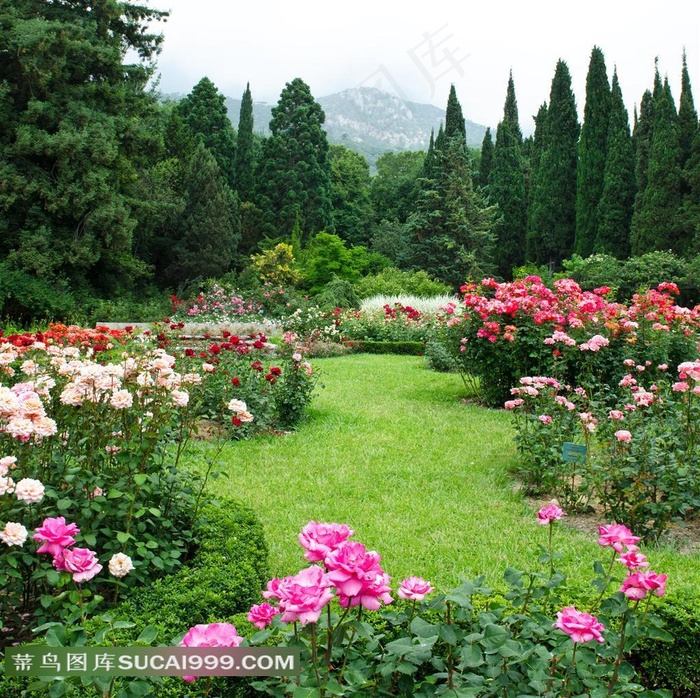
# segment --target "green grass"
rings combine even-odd
[[[501,410],[489,410],[459,401],[465,391],[459,376],[428,371],[422,358],[373,355],[357,355],[316,361],[324,385],[313,402],[309,421],[295,434],[281,437],[270,436],[225,445],[216,466],[229,477],[213,481],[211,491],[229,494],[255,508],[263,523],[269,547],[272,572],[278,576],[296,573],[305,563],[296,535],[308,520],[348,523],[356,531],[355,539],[382,554],[384,569],[396,580],[414,574],[427,578],[444,590],[456,584],[460,577],[486,573],[490,583],[498,583],[506,566],[535,569],[538,544],[546,544],[547,529],[536,524],[533,510],[515,491],[507,470],[516,457],[509,414]],[[607,556],[592,537],[564,525],[557,526],[555,548],[565,554],[564,569],[569,576],[589,584],[593,560]],[[655,570],[670,573],[669,592],[687,593],[700,588],[700,557],[681,556],[668,549],[646,551]],[[214,447],[199,443],[199,460]]]

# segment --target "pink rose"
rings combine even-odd
[[[611,410],[609,413],[609,418],[612,420],[623,420],[624,418],[624,414],[622,411],[618,410]]]
[[[268,591],[262,593],[265,598],[279,598],[279,610],[283,615],[281,621],[290,622],[300,621],[302,625],[317,621],[323,608],[332,598],[332,583],[329,577],[319,565],[313,565],[292,576],[288,576],[281,580],[275,579],[268,583]]]
[[[268,603],[261,604],[252,606],[247,616],[248,621],[254,624],[257,628],[262,629],[269,625],[274,617],[280,613],[279,609],[272,606]]]
[[[649,562],[646,561],[646,556],[635,550],[629,550],[629,551],[622,553],[618,559],[618,561],[625,565],[628,569],[633,571],[645,567],[649,567]]]
[[[651,570],[646,572],[642,572],[638,571],[630,575],[624,580],[620,591],[624,593],[628,598],[635,600],[640,600],[646,597],[649,591],[654,591],[655,595],[662,596],[665,594],[665,590],[667,579],[667,574],[659,574]]]
[[[626,547],[630,550],[636,550],[636,543],[641,539],[633,535],[631,531],[624,525],[613,523],[605,526],[599,525],[599,534],[598,544],[604,547],[610,546],[619,553],[623,553],[623,548]]]
[[[412,576],[403,580],[398,591],[398,596],[404,600],[422,601],[426,595],[434,591],[434,587],[431,586],[429,582],[419,577]]]
[[[331,552],[353,535],[354,531],[344,524],[330,523],[318,523],[311,521],[303,527],[301,534],[299,534],[299,542],[302,547],[306,549],[303,557],[312,562],[321,561]]]
[[[342,544],[325,558],[325,564],[329,572],[328,576],[338,590],[340,605],[346,607],[352,607],[360,604],[370,610],[376,610],[381,606],[380,602],[387,604],[393,601],[390,595],[389,576],[385,574],[379,564],[381,558],[379,554],[373,551],[367,551],[363,544],[348,541]]]
[[[100,572],[103,566],[99,563],[95,552],[88,549],[78,548],[65,548],[55,556],[53,563],[54,567],[60,571],[65,571],[71,573],[74,582],[79,583],[90,580]]]
[[[570,636],[573,642],[577,643],[582,642],[587,642],[594,639],[600,643],[604,642],[601,633],[606,628],[593,616],[585,612],[577,611],[574,606],[570,606],[557,613],[557,619],[552,626],[561,630]]]
[[[538,521],[541,525],[545,525],[564,516],[563,510],[555,504],[550,504],[542,507],[537,513]]]
[[[627,430],[618,430],[613,434],[619,442],[630,442],[632,438],[631,432]]]
[[[43,521],[42,526],[36,529],[33,539],[43,541],[42,545],[38,548],[37,553],[48,553],[55,557],[65,548],[72,546],[75,542],[74,536],[80,533],[75,523],[66,524],[64,516],[56,518],[47,518]]]
[[[552,417],[549,415],[540,415],[538,418],[541,423],[546,424],[550,424],[552,421]]]
[[[228,623],[213,623],[211,624],[199,624],[191,627],[182,639],[178,646],[185,647],[238,647],[244,639],[238,635],[235,627]],[[196,681],[197,676],[182,676],[183,680],[190,682]]]

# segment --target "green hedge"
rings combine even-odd
[[[152,585],[132,590],[124,601],[111,611],[116,620],[126,620],[135,624],[133,628],[112,631],[106,641],[116,646],[127,646],[133,643],[144,628],[151,625],[159,630],[154,643],[168,645],[197,623],[232,622],[242,636],[251,634],[252,627],[244,617],[252,604],[260,602],[260,591],[265,588],[268,579],[267,552],[262,526],[253,511],[235,502],[227,501],[218,505],[209,505],[204,508],[196,529],[199,547],[192,560],[177,573],[157,580]],[[164,677],[160,682],[151,684],[154,692],[147,694],[161,698],[205,695],[206,679],[187,685],[178,677]],[[242,679],[224,678],[213,681],[212,695],[233,698],[255,695]],[[25,695],[26,679],[10,679],[0,676],[0,698],[18,698]],[[99,619],[93,618],[86,623],[86,629],[92,636],[103,624]],[[87,687],[80,686],[76,695],[92,698],[98,694]]]
[[[353,343],[353,351],[360,353],[383,354],[393,354],[419,356],[423,355],[425,350],[425,346],[423,342],[415,341],[398,341],[390,342],[374,341],[364,340]]]

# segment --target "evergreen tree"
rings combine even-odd
[[[635,116],[635,123],[633,133],[633,144],[635,155],[635,179],[637,192],[635,202],[635,211],[641,203],[641,199],[647,185],[649,156],[652,136],[654,117],[653,118],[654,102],[651,91],[646,90],[641,100],[639,116]]]
[[[432,173],[435,162],[435,142],[434,129],[431,129],[431,132],[428,149],[424,160],[421,173],[423,177],[425,177]]]
[[[235,134],[225,104],[225,97],[218,90],[212,81],[205,76],[195,86],[190,94],[178,103],[178,111],[182,119],[194,135],[213,155],[225,180],[230,187],[234,187]]]
[[[369,241],[369,228],[373,213],[370,196],[370,175],[367,160],[361,155],[341,145],[330,145],[329,158],[331,169],[331,189],[334,225],[337,235],[352,245],[367,245]]]
[[[700,132],[694,139],[691,154],[686,164],[685,177],[687,192],[684,198],[684,224],[690,242],[688,253],[692,255],[700,255]]]
[[[186,190],[184,194],[184,209],[176,227],[167,241],[168,245],[160,258],[162,278],[174,287],[183,286],[195,279],[220,276],[230,269],[240,238],[240,227],[238,199],[225,182],[213,154],[199,141],[189,162],[185,174]]]
[[[234,167],[234,188],[237,192],[240,201],[245,202],[250,201],[253,194],[255,166],[255,154],[253,130],[254,126],[252,95],[248,83],[242,97],[237,136]]]
[[[417,179],[422,176],[424,164],[428,157],[423,151],[404,151],[397,153],[390,151],[381,155],[376,162],[377,172],[371,180],[371,200],[373,207],[376,221],[394,220],[404,224],[413,207],[417,194]]]
[[[504,109],[504,120],[508,125],[512,133],[520,144],[523,140],[519,120],[519,115],[516,97],[512,70],[510,70],[506,98]]]
[[[456,288],[468,278],[479,278],[492,270],[493,235],[491,231],[495,212],[494,207],[486,207],[473,187],[470,159],[459,137],[448,139],[442,149],[436,151],[435,176],[420,179],[421,187],[415,210],[408,219],[406,226],[408,245],[406,264],[410,269],[423,270]]]
[[[680,135],[681,159],[681,167],[685,167],[686,163],[690,157],[694,141],[698,131],[698,115],[695,109],[687,63],[686,55],[684,50],[682,61],[682,84],[678,115],[678,120]]]
[[[452,84],[450,90],[446,109],[445,126],[445,137],[448,139],[458,136],[466,149],[466,126],[461,105],[457,97],[454,84]]]
[[[311,231],[332,230],[332,213],[330,169],[326,134],[322,127],[325,120],[323,109],[314,99],[309,88],[299,77],[284,86],[278,104],[272,110],[272,119],[270,123],[271,136],[264,142],[257,179],[258,198],[256,202],[263,212],[265,234],[269,237],[289,236],[298,214],[302,229],[307,236]]]
[[[491,134],[491,129],[487,127],[482,144],[480,162],[478,174],[478,185],[485,190],[489,183],[490,174],[494,155],[494,145]]]
[[[616,69],[613,75],[607,145],[608,151],[605,164],[602,193],[597,212],[598,222],[598,229],[593,252],[612,255],[620,259],[628,257],[630,248],[629,239],[635,192],[635,162],[628,117],[617,75]]]
[[[682,177],[680,163],[681,151],[678,118],[669,84],[666,79],[658,96],[653,97],[654,117],[647,174],[647,187],[638,197],[640,206],[635,208],[631,228],[631,250],[633,255],[638,256],[654,250],[671,250],[677,253],[684,253],[688,243],[683,234],[681,181]]]
[[[525,260],[525,246],[527,223],[527,204],[524,163],[521,150],[521,136],[515,91],[511,73],[509,79],[503,119],[498,126],[489,184],[489,201],[498,206],[500,217],[494,228],[497,254],[496,261],[498,272],[503,278],[510,279],[513,267],[522,265]]]
[[[543,148],[534,183],[530,221],[531,226],[528,232],[528,252],[532,254],[532,260],[538,264],[546,263],[555,266],[572,253],[575,231],[576,174],[579,128],[575,99],[571,86],[571,79],[568,67],[564,60],[558,60],[551,88],[546,120]]]
[[[526,250],[526,261],[532,261],[534,254],[530,247],[532,224],[533,196],[540,163],[545,144],[546,136],[547,104],[543,103],[538,110],[537,114],[532,117],[535,124],[535,129],[532,137],[524,140],[523,145],[523,154],[526,159],[525,167],[526,174],[527,214]]]
[[[150,25],[168,14],[132,3],[109,0],[98,3],[39,0],[16,0],[2,3],[0,26],[0,261],[0,276],[10,269],[16,281],[11,301],[16,309],[29,303],[34,289],[50,302],[64,289],[87,288],[110,294],[127,287],[149,271],[134,253],[134,232],[137,226],[132,203],[143,198],[142,175],[159,156],[161,146],[155,97],[145,90],[163,37],[152,32]],[[128,51],[134,55],[126,62]]]
[[[583,123],[579,142],[576,193],[576,223],[575,252],[583,257],[589,256],[593,251],[598,232],[597,208],[600,201],[603,189],[604,172],[607,154],[607,141],[610,113],[610,86],[608,82],[604,56],[600,48],[594,46],[591,55],[586,83],[586,98]]]

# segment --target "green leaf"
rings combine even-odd
[[[83,539],[87,545],[91,547],[95,547],[97,544],[97,540],[95,535],[91,533],[88,533],[83,535]]]
[[[128,621],[116,621],[112,624],[114,628],[131,628],[135,627],[135,623]]]
[[[470,668],[478,667],[484,663],[483,655],[479,646],[474,643],[463,648],[461,652],[461,661],[464,666]]]
[[[66,498],[60,498],[56,503],[57,508],[62,511],[70,509],[73,503],[70,499]]]
[[[142,679],[135,679],[128,684],[130,695],[136,697],[148,695],[151,691],[151,687],[150,683]]]
[[[119,542],[123,544],[127,542],[132,537],[130,533],[120,531],[116,533],[116,537],[118,541]]]
[[[155,640],[159,632],[158,628],[152,625],[147,625],[142,631],[139,635],[136,641],[141,643],[150,644]]]
[[[161,512],[158,508],[152,507],[151,506],[148,510],[154,517],[159,518],[161,517]]]
[[[140,487],[144,485],[147,480],[147,475],[142,473],[137,473],[139,474],[134,475],[133,479],[135,484]]]
[[[45,639],[48,646],[57,647],[61,647],[66,645],[66,630],[62,625],[58,624],[50,628],[46,633]]]
[[[300,686],[296,686],[292,694],[292,698],[321,698],[320,690],[317,688],[304,687]]]
[[[109,499],[115,499],[120,498],[124,496],[124,494],[122,491],[115,489],[111,489],[108,494],[107,497]]]
[[[417,636],[423,638],[436,637],[439,633],[439,626],[430,624],[425,621],[421,617],[417,616],[413,620],[410,625],[411,631]]]
[[[488,624],[484,629],[484,637],[482,641],[482,644],[487,651],[487,653],[498,651],[510,637],[508,632],[500,626],[493,624]]]

